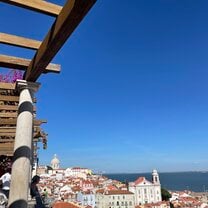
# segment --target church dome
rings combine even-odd
[[[55,154],[53,159],[51,161],[51,165],[53,169],[58,169],[59,167],[60,162],[59,159],[58,159],[56,154]]]

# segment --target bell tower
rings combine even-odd
[[[152,180],[153,184],[160,184],[159,176],[157,170],[153,170],[152,173]]]

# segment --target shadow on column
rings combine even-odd
[[[17,148],[14,153],[13,158],[13,163],[18,159],[22,157],[24,157],[30,160],[31,163],[31,149],[27,146],[22,146],[18,148]]]
[[[20,200],[22,199],[18,200],[9,205],[9,208],[27,208],[27,202],[24,200]]]

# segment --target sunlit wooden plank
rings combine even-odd
[[[16,131],[16,127],[0,127],[0,133],[15,133]],[[41,128],[39,127],[34,127],[33,129],[35,133],[37,133],[41,131]]]
[[[15,102],[19,102],[19,96],[12,96],[0,95],[0,101],[8,101]]]
[[[11,118],[15,117],[16,119],[17,115],[17,112],[13,113],[0,113],[0,118]]]
[[[4,89],[8,90],[6,89],[15,90],[15,84],[13,83],[8,83],[0,82],[0,89]]]
[[[0,125],[16,125],[16,118],[10,118],[12,119],[4,118],[0,118]],[[34,124],[35,126],[39,126],[44,123],[48,123],[47,122],[46,120],[34,120]]]
[[[4,136],[5,137],[15,137],[15,132],[0,132],[0,137]],[[35,131],[33,135],[34,137],[39,133],[36,132]]]
[[[30,59],[26,59],[17,57],[2,55],[0,55],[0,67],[4,67],[13,69],[26,70],[29,65],[31,61]],[[46,69],[43,69],[43,73],[53,72],[55,73],[59,73],[60,71],[60,65],[56,64],[47,64],[49,65],[44,68]]]
[[[0,33],[0,43],[16,46],[30,49],[38,49],[41,44],[41,41],[34,40],[22,37],[21,37],[14,35],[4,33]]]
[[[41,0],[0,0],[2,2],[3,2],[20,7],[24,8],[38,12],[52,16],[56,17],[60,12],[62,8],[60,5],[58,5],[48,2]]]
[[[17,111],[18,110],[18,106],[16,105],[17,106],[13,105],[0,105],[0,110],[11,111]],[[33,111],[36,112],[36,108],[37,107],[33,106]]]
[[[94,4],[97,0],[68,0],[67,2],[61,11],[59,15],[48,33],[27,69],[25,73],[24,78],[28,81],[36,81],[41,74],[42,73],[43,73],[45,68],[50,62],[54,57],[59,50],[63,45],[67,39],[73,32],[90,9]]]

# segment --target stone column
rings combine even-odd
[[[17,80],[16,84],[16,88],[20,93],[18,111],[18,115],[17,119],[15,140],[14,147],[14,152],[12,168],[11,181],[9,199],[9,208],[27,208],[28,200],[28,194],[29,186],[31,175],[32,147],[33,131],[33,93],[37,91],[39,87],[39,83],[34,83],[23,80]]]

